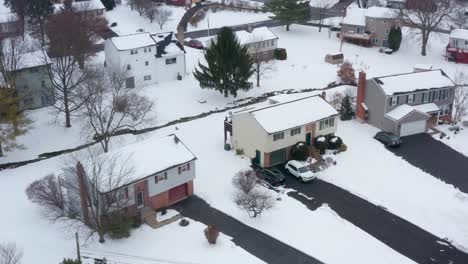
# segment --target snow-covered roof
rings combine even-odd
[[[397,15],[393,9],[382,7],[376,7],[374,6],[367,9],[363,9],[355,7],[351,7],[347,9],[346,15],[343,19],[343,24],[362,26],[366,26],[366,17],[381,18],[395,18]]]
[[[432,65],[426,64],[415,64],[414,67],[414,69],[425,70],[432,70]]]
[[[453,87],[455,84],[442,70],[439,69],[435,70],[409,73],[382,77],[378,77],[374,78],[376,82],[384,91],[388,95],[390,95],[415,91],[449,87]]]
[[[127,50],[140,48],[150,46],[155,46],[156,44],[155,40],[152,37],[150,33],[144,32],[145,33],[140,33],[122,36],[115,37],[111,38],[112,43],[114,44],[118,51],[119,50]]]
[[[428,113],[436,112],[440,111],[440,108],[434,103],[426,103],[428,104],[423,104],[411,106],[415,109],[421,112]]]
[[[238,40],[241,45],[243,45],[256,42],[269,40],[278,39],[278,37],[267,27],[260,27],[258,28],[254,28],[251,32],[245,31],[247,30],[236,31],[235,33]]]
[[[15,13],[0,13],[0,23],[12,22],[17,21],[19,20],[17,14]]]
[[[460,39],[467,40],[468,40],[468,30],[466,29],[453,29],[450,34],[450,38]]]
[[[314,1],[310,1],[310,3],[309,3],[311,7],[324,8],[329,8],[333,6],[338,3],[339,3],[339,0],[312,0]]]
[[[90,0],[86,1],[73,2],[71,6],[75,8],[79,11],[83,11],[100,10],[105,9],[105,7],[100,0]],[[59,10],[63,7],[63,4],[59,3],[61,4],[55,4],[54,6],[55,12]]]
[[[174,135],[170,135],[161,138],[155,137],[137,142],[115,150],[115,153],[120,156],[129,158],[134,168],[134,170],[129,181],[135,181],[150,176],[156,173],[164,171],[170,168],[196,159],[196,156],[185,146],[181,140]]]
[[[47,54],[41,51],[36,51],[32,52],[26,53],[21,56],[21,60],[19,62],[17,66],[17,70],[25,69],[40,66],[47,65],[52,63],[50,59]]]
[[[366,17],[381,18],[393,18],[397,17],[397,14],[394,9],[383,7],[372,6],[366,10],[365,15]]]
[[[419,112],[425,114],[427,114],[425,112],[415,109],[415,107],[405,104],[404,104],[397,107],[391,111],[385,114],[388,117],[392,119],[397,121],[400,120],[408,115],[413,112]]]
[[[332,106],[319,96],[312,96],[287,102],[275,104],[263,108],[250,111],[250,113],[265,130],[269,134],[282,131],[299,126],[300,126],[326,118],[337,114],[337,111]]]

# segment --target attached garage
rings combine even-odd
[[[269,158],[269,166],[272,166],[286,162],[286,149],[279,149],[281,150],[274,151],[270,153]]]
[[[182,199],[186,198],[188,195],[188,184],[186,183],[181,185],[180,185],[173,188],[169,190],[169,204],[171,204]]]
[[[400,132],[400,136],[407,136],[426,132],[426,128],[427,122],[426,120],[421,120],[417,121],[401,123]]]

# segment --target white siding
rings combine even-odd
[[[181,174],[178,173],[178,167],[173,168],[166,171],[167,175],[167,180],[158,181],[157,185],[155,182],[154,176],[148,178],[148,191],[150,197],[169,190],[170,189],[195,179],[196,171],[195,165],[195,161],[190,161],[190,171],[181,172]],[[157,174],[159,176],[164,175],[164,172]],[[180,166],[186,166],[184,164]]]
[[[322,135],[326,135],[330,134],[335,133],[337,129],[337,125],[339,121],[339,120],[338,116],[335,116],[334,119],[334,126],[322,129],[321,131],[320,128],[320,121],[318,121],[316,122],[315,133],[315,137],[318,136]]]
[[[232,131],[233,135],[231,141],[235,149],[243,149],[246,156],[251,157],[255,157],[255,150],[263,151],[264,147],[267,143],[268,134],[263,129],[252,116],[250,113],[246,112],[247,113],[242,113],[236,114],[232,116]],[[263,154],[262,157],[263,160]]]
[[[468,49],[468,40],[452,38],[450,38],[450,45],[452,48],[467,49]]]

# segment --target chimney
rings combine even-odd
[[[362,105],[362,103],[364,103],[365,90],[366,86],[366,74],[363,70],[359,73],[359,77],[357,87],[356,107],[355,114],[357,120],[361,122],[365,122],[366,118],[366,111]]]
[[[87,188],[86,181],[85,177],[86,177],[82,164],[78,161],[76,167],[76,175],[78,179],[80,199],[80,202],[82,211],[82,215],[84,224],[89,226],[90,224],[88,204],[87,195]]]
[[[326,92],[324,91],[320,94],[322,95],[320,95],[323,100],[327,101],[326,96]]]
[[[248,33],[252,33],[253,29],[254,28],[250,25],[248,25],[246,30]]]

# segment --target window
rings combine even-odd
[[[330,118],[324,119],[319,122],[319,130],[321,130],[331,127],[335,126],[334,125],[334,117]]]
[[[294,128],[290,130],[290,135],[293,136],[297,134],[300,134],[301,132],[301,127],[296,127],[298,128]]]
[[[151,75],[148,75],[144,76],[144,81],[148,81],[151,80]]]
[[[156,175],[154,178],[155,182],[155,184],[157,184],[162,181],[167,180],[167,172],[164,172],[164,173],[160,175]]]
[[[398,96],[395,96],[391,97],[391,106],[394,106],[398,104]]]
[[[271,46],[274,46],[275,40],[271,40]]]
[[[273,134],[273,141],[275,141],[279,140],[284,139],[284,132],[281,132]]]
[[[145,66],[149,66],[149,62],[147,61],[145,61]]]
[[[174,64],[178,61],[177,60],[176,58],[168,58],[170,59],[166,59],[166,64]]]
[[[187,163],[187,164],[179,166],[178,169],[178,174],[182,174],[181,173],[186,171],[190,171],[190,163]]]
[[[127,66],[127,70],[131,70],[131,65],[129,63]]]
[[[429,95],[426,91],[424,94],[423,92],[423,100],[421,100],[425,103],[427,103],[429,100]]]
[[[372,41],[372,43],[378,44],[379,43],[379,39],[375,38],[373,38]]]
[[[131,50],[130,53],[131,55],[138,54],[138,50]]]
[[[35,73],[39,72],[38,71],[38,68],[30,68],[30,72]]]
[[[151,47],[148,47],[148,52],[151,52]]]
[[[434,94],[434,100],[437,100],[435,101],[439,100],[440,91],[439,93],[439,91],[435,91]]]
[[[387,34],[389,34],[389,29],[386,29],[385,32]]]
[[[371,32],[375,32],[375,28],[371,28]]]
[[[24,105],[29,106],[33,104],[34,102],[34,98],[27,98],[23,100]]]
[[[407,103],[411,103],[410,104],[414,102],[415,94],[411,94],[409,95],[408,96]]]
[[[144,48],[144,53],[148,52],[147,51],[147,48]]]
[[[42,88],[46,88],[46,81],[45,80],[41,80],[41,86]]]

